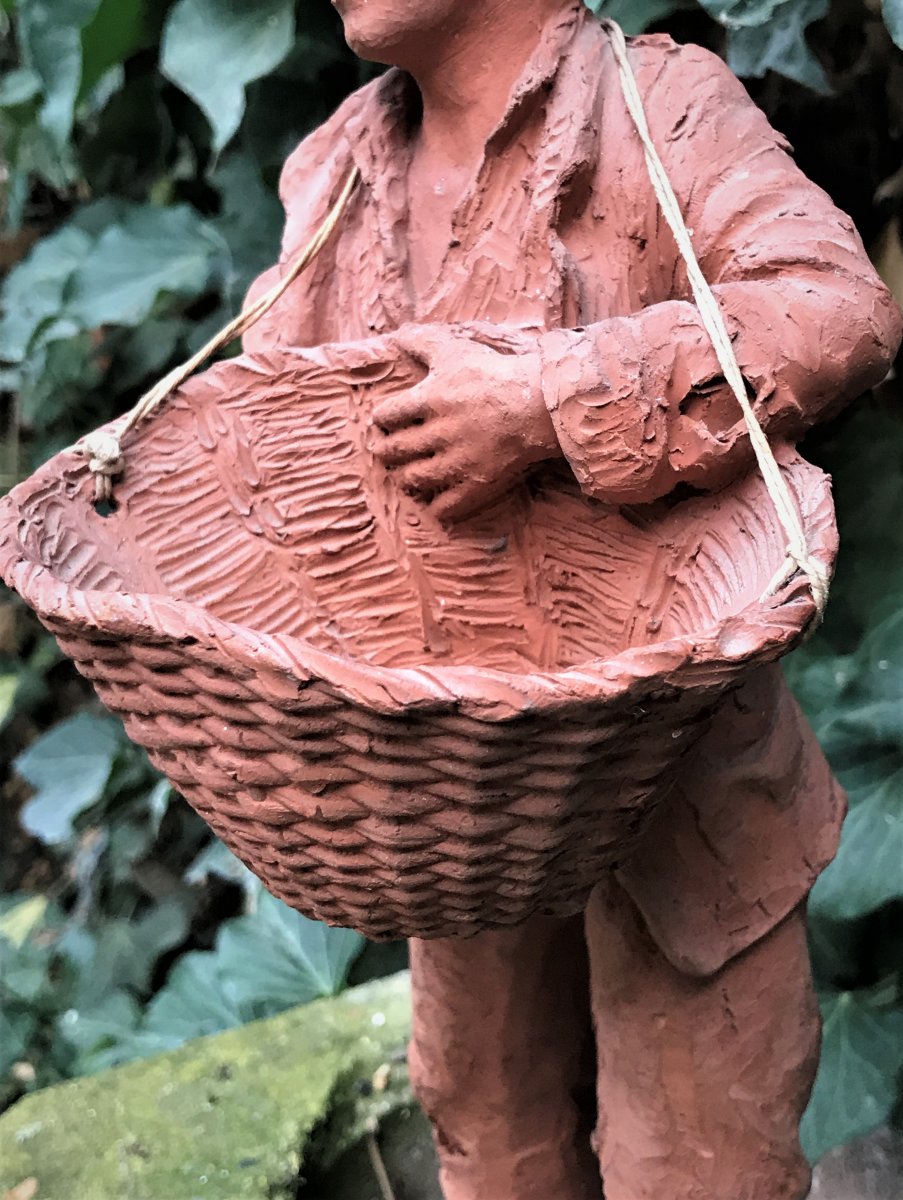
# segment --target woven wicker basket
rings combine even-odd
[[[481,516],[448,533],[374,472],[365,434],[369,406],[412,381],[414,365],[389,363],[385,346],[377,342],[268,360],[236,359],[190,381],[154,419],[134,431],[115,513],[96,512],[87,465],[70,452],[60,454],[0,503],[0,575],[24,597],[151,759],[274,893],[310,916],[357,928],[372,937],[453,935],[515,923],[536,912],[566,914],[580,909],[601,873],[627,854],[720,697],[752,665],[777,658],[799,641],[816,610],[804,580],[797,578],[768,600],[759,599],[784,558],[786,539],[757,473],[716,495],[629,511],[586,500],[563,467],[548,466]],[[836,548],[828,479],[788,450],[778,456],[817,556],[830,565]]]

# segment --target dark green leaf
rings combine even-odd
[[[182,956],[172,969],[163,988],[150,1005],[141,1032],[163,1040],[172,1047],[199,1036],[204,1036],[243,1024],[246,1018],[240,1003],[221,976],[215,953],[194,952]]]
[[[338,992],[344,986],[350,966],[364,945],[364,939],[353,931],[333,929],[299,915],[265,892],[261,894],[256,911],[223,924],[214,951],[187,954],[177,962],[160,993],[153,1000],[140,1031],[175,1046],[188,1038],[201,1036],[276,1013],[285,1008]]]
[[[617,22],[628,36],[642,33],[652,24],[678,11],[693,6],[686,0],[588,0],[590,9],[601,16],[609,17]]]
[[[262,886],[257,878],[218,838],[214,838],[193,861],[185,873],[184,878],[189,884],[202,884],[211,876],[215,876],[228,882],[238,884],[248,895],[256,897],[259,893]]]
[[[731,27],[728,43],[728,63],[738,76],[745,77],[762,77],[770,69],[804,85],[821,94],[830,94],[831,87],[823,68],[809,47],[804,33],[809,25],[827,14],[830,0],[785,0],[764,23]]]
[[[261,0],[250,6],[243,0],[177,0],[167,19],[161,49],[161,68],[164,74],[198,103],[212,125],[214,151],[222,149],[238,128],[245,108],[245,85],[272,71],[291,49],[294,35],[294,0]]]
[[[22,808],[21,819],[24,827],[40,840],[52,844],[61,843],[73,835],[73,819],[100,799],[119,746],[121,731],[114,721],[87,713],[79,713],[56,726],[35,742],[15,760],[16,769],[38,793]]]
[[[9,71],[0,79],[0,108],[15,107],[33,100],[41,91],[41,79],[34,71],[25,68]]]
[[[237,311],[248,287],[257,275],[278,260],[284,215],[282,207],[274,193],[264,186],[257,163],[247,154],[231,153],[219,166],[210,180],[220,193],[222,208],[220,216],[212,223],[228,248],[229,262],[224,282],[226,294]]]
[[[73,124],[75,105],[82,82],[82,62],[81,31],[92,19],[101,0],[56,0],[51,4],[44,0],[19,0],[16,11],[19,39],[26,65],[40,77],[43,85],[44,101],[41,113],[41,123],[61,147],[68,141]]]
[[[811,1161],[816,1161],[832,1148],[867,1133],[886,1119],[895,1100],[897,1074],[903,1064],[903,1010],[893,1004],[893,990],[883,987],[869,991],[835,992],[823,998],[822,1008],[824,1027],[821,1059],[812,1098],[802,1124],[801,1134],[805,1150]]]
[[[828,726],[834,721],[841,695],[850,683],[855,671],[853,655],[844,656],[822,651],[818,642],[810,642],[784,660],[784,672],[793,691],[820,739],[824,736]]]
[[[162,375],[167,367],[176,359],[178,350],[186,332],[184,319],[176,317],[164,318],[150,318],[134,328],[120,331],[121,336],[110,340],[114,360],[108,382],[120,391],[136,388]]]
[[[0,293],[3,314],[0,320],[0,360],[16,363],[23,360],[36,333],[44,323],[56,317],[62,312],[66,290],[74,270],[84,259],[91,248],[92,238],[85,231],[70,224],[38,242],[27,258],[9,274]]]
[[[99,385],[102,378],[93,338],[70,321],[58,320],[50,323],[41,333],[21,369],[19,384],[20,413],[23,424],[34,430],[45,430],[64,413],[74,411],[84,393]]]
[[[147,33],[145,21],[144,0],[101,0],[91,20],[83,27],[81,35],[82,77],[79,97],[85,96],[109,69],[120,64],[146,41]]]
[[[136,920],[110,920],[105,922],[94,937],[92,955],[81,971],[74,1007],[89,1014],[104,997],[117,987],[123,987],[138,995],[146,992],[151,974],[160,956],[182,942],[188,933],[189,914],[179,897],[169,897],[153,907],[142,917]]]
[[[87,1073],[114,1064],[119,1060],[108,1061],[103,1051],[128,1041],[134,1032],[140,1016],[140,1009],[134,998],[124,990],[115,990],[99,998],[94,1006],[87,1010],[72,1007],[66,1010],[58,1020],[57,1027],[59,1034],[74,1046],[79,1053],[79,1071]]]
[[[350,966],[363,947],[364,939],[354,931],[332,928],[301,915],[263,891],[255,912],[226,923],[218,936],[216,950],[222,977],[228,980],[231,991],[254,1017],[268,1015],[290,1006],[337,993],[344,986]]]
[[[898,47],[903,48],[903,0],[883,0],[882,11],[885,23],[893,39]]]
[[[14,1063],[24,1057],[38,1026],[36,1011],[20,1006],[0,1005],[0,1079],[5,1077]]]
[[[107,228],[98,239],[75,273],[68,313],[88,329],[108,324],[134,326],[150,317],[161,298],[170,294],[185,300],[194,299],[206,290],[215,258],[221,251],[219,244],[195,210],[186,206],[163,208],[148,205],[131,208],[120,224]]]
[[[709,12],[711,16],[728,29],[734,29],[748,27],[762,27],[772,20],[782,7],[789,3],[799,5],[800,0],[699,0],[700,4]]]
[[[152,829],[155,835],[159,833],[160,825],[162,820],[169,808],[173,795],[172,787],[167,779],[160,779],[148,793],[145,801],[150,819]]]
[[[48,944],[42,944],[32,937],[18,946],[0,935],[0,993],[4,1006],[24,1003],[38,1009],[41,995],[49,990],[49,972],[52,950]]]
[[[903,769],[895,775],[880,781],[868,795],[853,806],[845,822],[840,850],[837,857],[816,882],[810,901],[814,912],[836,920],[853,919],[878,908],[892,899],[903,898]]]

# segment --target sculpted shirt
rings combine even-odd
[[[441,269],[427,292],[415,297],[406,258],[407,173],[419,109],[416,87],[405,73],[393,70],[356,93],[294,152],[284,169],[282,191],[287,213],[283,262],[305,245],[356,163],[363,178],[338,232],[315,263],[244,341],[250,352],[359,339],[392,331],[407,322],[498,324],[535,334],[542,358],[543,388],[563,454],[583,492],[603,502],[641,504],[666,496],[679,484],[715,490],[751,466],[752,456],[736,400],[725,383],[691,296],[685,269],[652,192],[640,144],[626,110],[608,40],[580,3],[552,19],[518,82],[455,217]],[[795,167],[788,146],[719,58],[653,34],[632,40],[630,52],[655,142],[685,215],[703,271],[718,297],[760,420],[773,442],[797,440],[808,426],[881,380],[900,341],[900,313],[871,265],[850,219]],[[771,929],[801,900],[836,849],[843,797],[777,668],[762,668],[724,701],[708,733],[684,761],[677,788],[619,877],[664,953],[682,970],[708,974]],[[278,265],[253,285],[255,295],[279,278]]]

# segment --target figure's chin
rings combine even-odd
[[[403,37],[392,36],[396,32],[389,27],[378,30],[368,27],[368,22],[357,15],[349,13],[343,20],[345,39],[350,49],[361,59],[377,63],[394,66],[400,65],[398,61],[400,50],[398,43],[404,41]]]
[[[388,48],[384,48],[364,37],[357,37],[347,31],[345,37],[349,47],[358,58],[366,61],[388,65],[392,65],[391,58],[386,56]]]

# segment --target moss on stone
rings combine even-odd
[[[34,1175],[40,1200],[281,1200],[292,1196],[305,1148],[315,1131],[334,1128],[336,1154],[360,1136],[367,1118],[380,1117],[409,1102],[405,1073],[399,1060],[409,1029],[409,982],[404,974],[237,1029],[187,1044],[175,1051],[40,1091],[22,1099],[0,1118],[0,1193]],[[368,1084],[379,1066],[394,1062],[387,1087],[373,1090]],[[329,1119],[340,1108],[344,1115],[339,1123]]]

